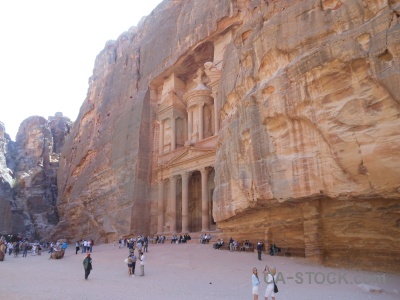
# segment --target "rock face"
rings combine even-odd
[[[7,157],[10,152],[9,150],[12,144],[12,142],[8,134],[6,134],[4,124],[0,122],[0,217],[0,232],[10,233],[13,231],[12,212],[12,198],[13,194],[12,192],[13,178],[11,169],[7,165]]]
[[[60,222],[52,234],[70,239],[91,238],[104,243],[125,235],[183,232],[219,228],[223,236],[238,239],[263,240],[327,265],[359,267],[367,269],[399,271],[400,213],[400,73],[400,1],[327,1],[196,0],[180,1],[163,1],[139,26],[121,35],[117,41],[108,42],[97,58],[87,97],[62,151],[58,176]]]
[[[2,150],[0,154],[2,187],[0,191],[0,209],[5,217],[0,224],[0,232],[12,233],[33,239],[46,239],[49,232],[59,221],[56,205],[58,196],[57,185],[57,174],[59,155],[58,149],[62,149],[64,138],[68,133],[71,125],[71,121],[58,112],[54,117],[49,117],[49,121],[41,117],[30,117],[21,124],[15,142],[11,141],[8,136],[4,134],[5,130],[2,130]]]

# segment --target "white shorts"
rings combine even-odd
[[[265,297],[275,297],[274,290],[274,285],[272,284],[268,284],[265,292]]]
[[[257,285],[255,286],[253,286],[252,289],[252,294],[254,295],[258,295],[259,286]]]

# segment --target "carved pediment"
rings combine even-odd
[[[188,146],[184,151],[179,153],[175,156],[170,157],[168,161],[164,161],[163,164],[165,166],[169,166],[189,163],[194,160],[196,160],[200,159],[204,157],[215,156],[216,150],[217,149],[213,147],[201,148],[193,146]]]

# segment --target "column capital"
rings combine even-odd
[[[172,182],[176,182],[177,180],[177,176],[175,175],[173,175],[169,177],[170,181]]]
[[[200,169],[199,170],[202,175],[207,175],[209,173],[210,169],[209,167],[205,167]]]
[[[181,174],[182,179],[186,178],[185,179],[191,178],[190,177],[192,173],[191,171],[186,171],[182,173]]]

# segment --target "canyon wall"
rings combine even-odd
[[[213,64],[218,75],[218,83],[210,87],[217,112],[217,121],[212,199],[212,216],[223,236],[272,243],[328,265],[399,271],[400,211],[400,86],[400,1],[342,0],[286,1],[237,0],[211,1],[200,0],[180,1],[166,0],[138,25],[107,44],[96,60],[87,98],[62,150],[58,180],[60,222],[52,233],[54,237],[64,237],[70,240],[92,238],[99,242],[107,242],[133,234],[156,234],[159,214],[159,190],[157,186],[163,165],[159,142],[161,127],[157,119],[169,78],[176,78],[172,91],[179,99],[185,93],[197,89],[191,83],[208,62]],[[193,147],[188,140],[179,151]],[[167,218],[173,216],[169,201]],[[214,83],[212,75],[204,83]]]
[[[57,175],[59,152],[63,145],[65,137],[68,133],[72,122],[60,113],[47,119],[37,116],[30,117],[21,123],[14,143],[5,132],[4,126],[0,124],[0,211],[0,233],[13,234],[32,240],[45,240],[53,228],[59,221],[56,205],[58,197],[57,182]]]

